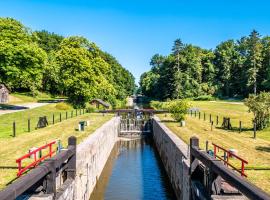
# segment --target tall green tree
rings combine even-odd
[[[247,58],[248,72],[248,86],[253,86],[253,92],[256,96],[257,92],[257,79],[258,73],[260,69],[262,66],[262,59],[263,61],[262,52],[262,46],[259,33],[255,30],[253,30],[250,35],[248,39],[248,54]]]
[[[20,90],[31,91],[34,96],[36,94],[37,90],[41,88],[42,78],[42,73],[46,64],[47,58],[46,52],[43,51],[33,39],[31,33],[28,28],[27,28],[19,22],[11,18],[0,18],[0,73],[1,81],[13,90]]]

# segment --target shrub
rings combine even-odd
[[[262,128],[266,127],[269,122],[270,114],[270,93],[264,92],[262,92],[258,95],[250,95],[249,98],[245,99],[245,100],[244,104],[249,108],[249,112],[252,112],[254,115],[255,120],[257,128],[260,129],[264,129]]]
[[[176,101],[171,101],[168,106],[169,110],[169,111],[174,119],[179,122],[183,120],[185,120],[185,114],[187,114],[188,110],[190,107],[190,105],[188,101],[184,100],[174,100]]]
[[[72,106],[64,102],[59,102],[61,103],[57,103],[55,107],[56,109],[61,110],[68,110],[72,108]]]
[[[162,108],[162,105],[163,103],[159,101],[150,101],[150,107],[154,109],[158,110]]]

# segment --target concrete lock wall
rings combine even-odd
[[[77,146],[76,165],[76,176],[75,181],[71,182],[65,186],[60,189],[60,194],[57,194],[56,199],[59,200],[88,200],[104,167],[114,145],[118,139],[118,131],[120,120],[118,117],[114,117],[114,118],[107,122],[98,129],[81,143]]]
[[[185,200],[189,199],[189,193],[190,195],[189,186],[189,168],[188,149],[188,145],[184,142],[171,131],[163,124],[160,122],[159,118],[155,117],[153,119],[153,137],[158,151],[167,173],[169,177],[170,181],[178,199],[181,200]]]

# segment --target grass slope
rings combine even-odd
[[[62,141],[64,148],[67,144],[68,137],[73,135],[77,137],[79,143],[90,134],[107,121],[112,118],[112,115],[107,115],[103,116],[100,114],[94,113],[88,114],[88,113],[83,115],[63,121],[63,122],[53,125],[51,125],[45,128],[36,130],[32,132],[28,133],[22,134],[15,138],[8,138],[8,137],[0,139],[0,189],[6,186],[8,183],[16,178],[17,166],[15,159],[23,155],[28,152],[31,147],[38,147],[43,145],[54,140],[59,139]],[[90,120],[90,126],[87,126],[85,132],[80,132],[74,130],[78,126],[78,122],[82,120]],[[48,106],[53,110],[53,105]]]
[[[60,121],[60,112],[61,114],[62,121],[66,119],[66,112],[68,112],[68,118],[72,117],[71,116],[71,111],[73,111],[73,116],[77,115],[74,109],[64,110],[57,109],[56,104],[50,104],[44,106],[33,109],[30,109],[23,111],[12,113],[1,115],[0,116],[0,139],[3,138],[7,138],[12,137],[13,129],[13,123],[15,120],[16,124],[16,134],[17,136],[25,133],[28,132],[28,119],[30,119],[30,122],[31,130],[35,130],[39,117],[43,116],[47,116],[48,123],[52,125],[53,118],[53,114],[55,115],[54,119],[55,123]],[[78,109],[78,113],[79,115],[79,111]]]
[[[246,171],[248,175],[248,180],[269,193],[270,193],[270,132],[269,129],[258,132],[258,136],[256,140],[252,139],[253,134],[252,131],[245,131],[239,134],[238,131],[229,131],[218,128],[220,127],[214,128],[212,132],[208,117],[206,121],[202,119],[188,116],[186,122],[186,127],[182,127],[169,116],[165,117],[164,113],[159,115],[159,117],[166,125],[170,129],[184,141],[189,144],[189,138],[193,136],[199,137],[200,141],[200,147],[205,149],[205,143],[207,139],[210,145],[213,142],[228,149],[238,149],[238,154],[249,162],[248,167],[252,169]],[[248,123],[252,119],[252,115],[247,112],[247,107],[242,104],[235,104],[223,102],[193,102],[193,106],[198,108],[202,111],[216,115],[230,116],[235,120],[242,120]],[[240,163],[234,162],[238,167]]]

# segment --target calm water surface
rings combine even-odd
[[[141,139],[142,140],[124,141],[118,142],[115,146],[108,160],[90,200],[99,200],[103,199],[110,200],[164,200],[176,199],[168,179],[167,175],[157,152],[154,146],[153,141],[149,138]]]

